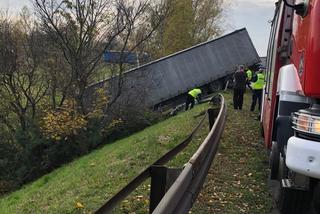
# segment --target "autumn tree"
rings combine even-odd
[[[0,100],[1,104],[0,109],[0,136],[1,140],[0,147],[0,185],[4,184],[5,191],[9,190],[34,176],[31,170],[35,168],[34,165],[41,165],[41,161],[35,160],[38,156],[32,152],[36,145],[41,142],[40,137],[36,130],[38,119],[41,113],[42,104],[45,103],[46,95],[49,85],[42,68],[44,46],[42,42],[43,35],[39,30],[37,24],[25,7],[18,18],[11,19],[5,15],[0,17]]]
[[[137,42],[132,40],[134,30],[141,23],[148,22],[150,16],[146,15],[146,11],[156,11],[152,14],[155,15],[159,4],[154,7],[152,1],[144,0],[137,1],[115,0],[110,1],[100,0],[34,0],[34,8],[40,20],[43,31],[49,36],[56,46],[63,54],[64,59],[68,67],[65,71],[69,80],[68,91],[63,94],[73,97],[77,102],[78,109],[82,114],[87,114],[84,101],[85,88],[90,84],[90,80],[96,75],[103,54],[112,44],[117,43],[119,51],[123,53],[128,50],[132,51],[148,38],[149,38],[155,29],[150,26],[146,29],[142,37]],[[117,71],[120,76],[125,71],[122,63]],[[120,78],[118,84],[120,90],[122,82]],[[162,19],[160,16],[156,22],[160,23]]]
[[[193,43],[196,44],[203,42],[218,36],[224,31],[222,26],[223,22],[222,16],[224,8],[228,6],[225,0],[194,0],[193,3],[194,18],[192,34]]]
[[[0,137],[6,139],[1,141],[0,157],[0,167],[5,169],[0,175],[0,183],[7,171],[10,171],[10,178],[3,179],[12,179],[18,185],[31,180],[78,156],[88,152],[102,143],[105,136],[105,130],[123,124],[120,119],[104,121],[105,113],[104,108],[112,105],[121,93],[121,88],[123,84],[122,75],[126,68],[124,63],[125,53],[131,52],[142,46],[150,38],[163,21],[166,14],[167,6],[160,0],[155,1],[146,0],[33,0],[34,11],[23,10],[19,18],[11,19],[4,16],[0,18]],[[112,47],[121,53],[121,62],[117,66],[114,75],[118,76],[116,83],[118,89],[112,99],[107,98],[105,87],[87,96],[94,97],[93,108],[87,108],[85,94],[88,85],[92,83],[99,70],[103,66],[102,59],[103,53]]]
[[[163,54],[166,55],[173,53],[186,48],[192,46],[193,42],[192,37],[193,24],[194,16],[192,5],[192,0],[172,0],[171,7],[171,12],[169,16],[166,21],[163,36],[163,50],[164,50]]]
[[[168,7],[170,8],[168,16],[164,23],[160,26],[148,44],[147,49],[154,57],[158,58],[181,50],[216,37],[220,35],[223,31],[222,24],[222,15],[223,9],[226,5],[224,0],[167,0]]]

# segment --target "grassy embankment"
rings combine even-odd
[[[251,113],[249,110],[251,99],[250,93],[246,93],[243,110],[233,110],[231,99],[231,94],[226,96],[228,99],[228,117],[224,134],[216,157],[207,177],[207,180],[193,208],[193,213],[249,213],[251,214],[270,213],[272,201],[271,196],[268,192],[267,180],[268,176],[268,157],[260,136],[259,122],[257,119],[257,113]]]
[[[126,138],[105,146],[101,149],[62,167],[17,191],[0,199],[0,213],[90,213],[100,206],[118,190],[148,165],[185,138],[200,118],[193,117],[207,108],[208,104],[196,106],[192,111],[181,113],[174,117],[148,128],[143,131]],[[192,212],[197,213],[209,213],[209,211],[216,213],[268,213],[271,203],[266,184],[266,154],[263,146],[259,144],[258,129],[258,122],[245,110],[236,112],[228,105],[228,120],[225,132],[218,153],[203,190]],[[130,213],[134,211],[138,213],[147,213],[149,184],[148,181],[119,206],[118,213]],[[208,132],[207,124],[204,125],[190,146],[169,164],[169,166],[182,166],[193,154]],[[225,94],[228,104],[230,103],[231,94]],[[76,206],[81,202],[82,208]],[[249,103],[248,96],[245,102]]]

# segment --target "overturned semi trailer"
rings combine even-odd
[[[119,85],[119,77],[113,77],[90,86],[87,90],[87,96],[94,93],[96,89],[107,85],[107,91],[112,100],[117,94],[121,86],[121,93],[116,102],[124,104],[130,104],[135,103],[147,107],[152,107],[176,98],[184,94],[189,90],[195,87],[199,87],[206,91],[215,88],[217,89],[222,88],[228,78],[232,75],[239,64],[250,66],[260,62],[260,59],[245,28],[244,28],[221,37],[192,47],[125,72],[122,77]]]

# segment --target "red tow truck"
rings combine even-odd
[[[266,82],[263,94],[263,104],[261,118],[262,130],[266,147],[270,150],[270,178],[279,182],[280,186],[279,196],[276,200],[281,213],[320,213],[320,89],[320,0],[279,0],[276,4],[275,14],[272,21],[267,57],[266,76]]]

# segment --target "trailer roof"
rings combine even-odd
[[[217,38],[206,41],[207,42],[200,43],[191,47],[177,52],[150,62],[134,68],[130,69],[123,73],[130,73],[138,70],[144,67],[146,67],[159,62],[170,58],[184,53],[197,48],[208,44],[232,35],[244,31],[248,34],[246,28],[242,28],[229,33],[224,35]],[[256,50],[250,37],[250,35],[248,38],[250,43],[252,46],[255,52],[256,57],[259,58],[258,54]],[[106,81],[111,79],[115,77],[111,77],[92,84],[89,87]]]

